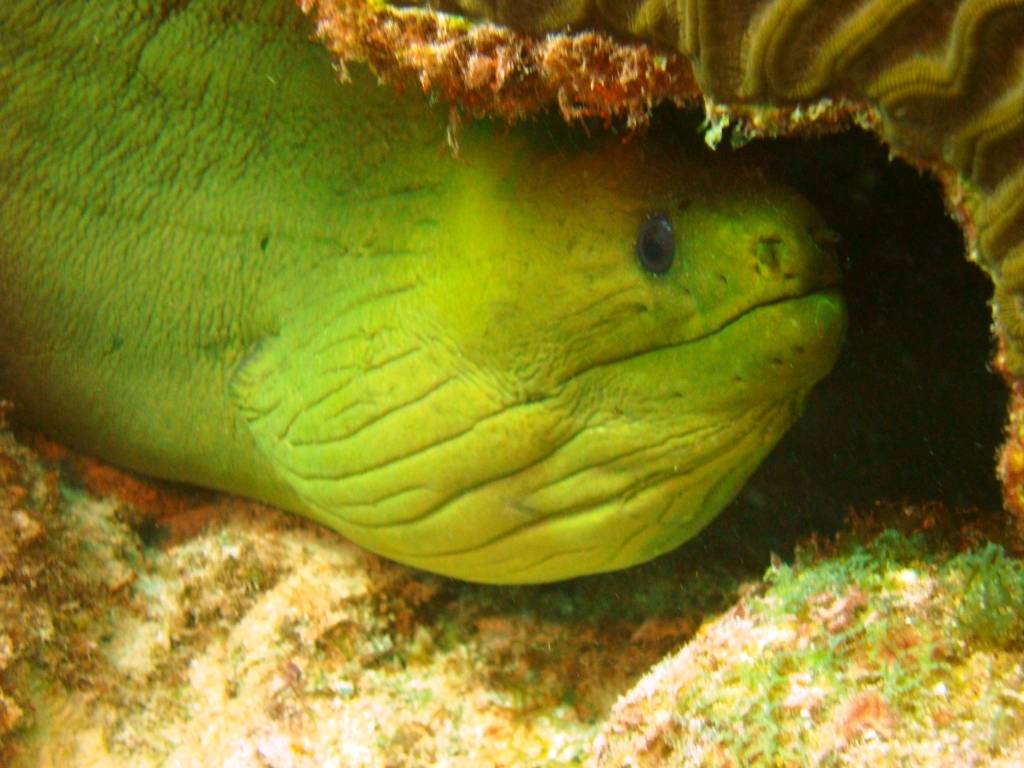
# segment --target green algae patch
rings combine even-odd
[[[839,555],[818,560],[813,551],[800,552],[794,565],[773,564],[759,595],[750,595],[726,615],[706,625],[684,649],[655,668],[617,707],[596,745],[597,765],[733,766],[946,765],[1018,765],[1024,750],[1024,610],[1024,564],[1007,556],[999,545],[986,543],[954,556],[934,553],[924,538],[886,531],[868,545],[853,545]]]
[[[1020,562],[1006,557],[1002,548],[990,542],[983,548],[960,555],[949,562],[942,575],[944,585],[961,593],[954,606],[954,617],[964,640],[993,650],[1019,653],[1024,646],[1024,568]]]

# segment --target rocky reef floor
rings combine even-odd
[[[699,539],[673,555],[637,569],[542,587],[498,588],[463,584],[391,564],[291,515],[240,500],[139,480],[37,440],[28,448],[0,431],[0,766],[95,766],[573,766],[1007,766],[1024,764],[1024,565],[1012,556],[996,519],[971,511],[954,514],[939,505],[884,505],[854,519],[837,539],[806,541],[789,565],[774,557],[767,570],[720,557]]]

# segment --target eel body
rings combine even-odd
[[[727,158],[701,157],[668,130],[633,139],[575,134],[562,126],[463,125],[457,158],[444,150],[448,116],[417,93],[398,95],[355,67],[343,85],[292,2],[236,0],[65,2],[4,1],[0,18],[0,392],[15,404],[14,416],[82,450],[132,470],[257,498],[315,519],[377,553],[431,571],[488,583],[539,582],[628,566],[672,549],[701,529],[726,505],[800,412],[805,395],[835,362],[846,326],[837,262],[823,245],[828,230],[807,202]]]

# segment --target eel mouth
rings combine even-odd
[[[837,361],[848,327],[848,320],[845,300],[838,283],[799,295],[782,297],[755,305],[736,315],[706,338],[738,336],[747,342],[739,346],[747,355],[747,368],[761,370],[766,376],[779,378],[774,389],[792,390],[812,387],[831,370]]]
[[[757,316],[759,312],[772,307],[794,306],[799,302],[808,300],[821,299],[840,302],[843,306],[843,315],[845,319],[845,303],[838,279],[798,294],[781,296],[751,305],[731,317],[714,329],[692,340],[698,341],[721,332],[739,323],[752,316]]]
[[[845,337],[848,324],[845,300],[841,291],[839,277],[830,277],[809,290],[796,294],[787,294],[749,305],[714,326],[683,340],[658,345],[595,364],[575,374],[574,378],[585,376],[588,372],[619,367],[647,357],[658,357],[689,346],[699,346],[744,325],[749,321],[755,324],[771,310],[791,308],[795,310],[794,316],[803,319],[802,327],[807,339],[807,344],[801,344],[794,338],[792,347],[801,354],[822,344],[830,348],[827,367],[814,381],[819,379],[833,367]],[[815,312],[809,324],[802,316],[807,313],[800,308],[814,304]]]

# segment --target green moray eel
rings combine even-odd
[[[666,130],[628,141],[609,135],[588,137],[545,121],[514,128],[483,122],[461,127],[458,157],[444,150],[449,115],[418,93],[399,94],[353,66],[344,85],[293,3],[246,0],[67,2],[4,1],[0,21],[0,391],[15,404],[14,416],[92,455],[137,471],[253,497],[319,521],[372,551],[426,570],[486,583],[542,582],[633,565],[672,549],[698,532],[727,504],[800,412],[808,390],[833,367],[847,322],[826,227],[808,202],[726,157],[701,154]]]

